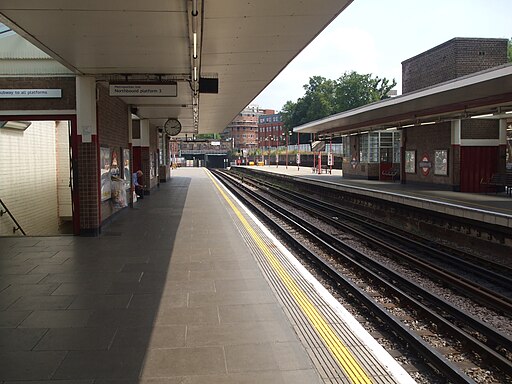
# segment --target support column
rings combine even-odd
[[[150,155],[149,151],[150,143],[150,127],[149,120],[133,121],[134,129],[137,124],[139,126],[133,131],[137,131],[140,133],[132,138],[133,156],[133,173],[140,169],[143,173],[143,179],[141,184],[146,185],[149,189],[150,176],[149,178],[150,166]]]
[[[398,132],[400,132],[400,183],[402,184],[406,184],[407,182],[406,178],[405,165],[405,159],[406,161],[405,153],[407,149],[407,129],[402,129]]]
[[[499,145],[498,154],[499,158],[498,159],[498,170],[506,170],[507,162],[506,158],[507,154],[507,119],[499,119]]]
[[[78,184],[78,201],[73,204],[78,204],[80,215],[80,235],[85,236],[95,236],[99,234],[101,218],[100,215],[100,182],[99,175],[100,171],[99,162],[99,144],[97,132],[96,91],[96,82],[94,77],[82,76],[76,76],[76,83],[77,139],[78,155],[76,153],[78,170],[77,180],[75,180],[75,189]]]
[[[460,190],[461,163],[460,165],[461,137],[461,119],[451,121],[451,141],[452,153],[448,155],[448,160],[450,164],[449,171],[448,171],[451,176],[451,180],[453,187],[454,192]]]

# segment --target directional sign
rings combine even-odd
[[[109,91],[109,96],[126,97],[177,97],[177,83],[163,83],[161,84],[110,84]]]

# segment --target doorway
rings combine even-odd
[[[1,215],[0,220],[0,235],[20,235],[19,231],[13,233],[12,227],[13,217],[28,236],[47,236],[79,233],[78,196],[76,186],[76,162],[73,157],[76,153],[76,118],[68,116],[0,116],[0,180],[0,197],[12,215]]]

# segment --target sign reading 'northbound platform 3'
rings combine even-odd
[[[109,91],[109,96],[126,97],[177,97],[177,83],[166,83],[164,84],[110,84]]]

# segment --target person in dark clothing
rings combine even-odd
[[[143,182],[142,178],[144,173],[140,170],[136,171],[138,172],[133,173],[132,177],[133,183],[137,197],[138,198],[143,199],[144,197],[144,187],[141,183]]]

